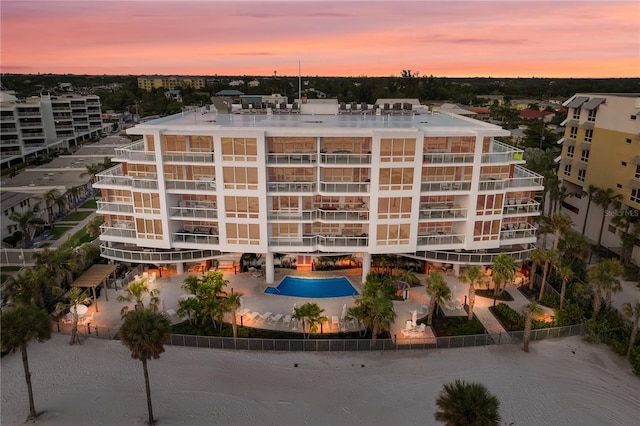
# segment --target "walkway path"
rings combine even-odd
[[[50,240],[51,243],[50,248],[55,249],[63,244],[76,233],[85,228],[88,223],[95,217],[97,216],[95,209],[79,208],[76,211],[81,212],[91,211],[92,213],[61,235],[57,240]],[[56,225],[59,226],[63,226],[65,222],[57,222]]]

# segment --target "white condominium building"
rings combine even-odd
[[[56,96],[44,95],[23,99],[19,99],[3,91],[0,95],[0,158],[2,163],[23,161],[26,157],[57,148],[68,148],[70,144],[76,145],[78,140],[100,135],[103,130],[103,126],[100,97],[93,95],[68,95]]]
[[[372,254],[393,254],[449,264],[489,264],[497,253],[506,252],[523,261],[537,240],[533,217],[541,214],[535,193],[543,189],[541,176],[523,168],[522,151],[494,140],[510,132],[490,124],[451,114],[433,114],[414,103],[378,103],[374,105],[307,104],[237,110],[227,115],[204,109],[149,121],[127,131],[143,138],[115,152],[119,165],[98,175],[95,186],[103,191],[98,212],[106,215],[101,237],[101,256],[117,261],[177,265],[177,272],[183,272],[185,263],[203,261],[228,253],[254,253],[265,255],[266,282],[274,282],[274,253],[296,256],[298,268],[310,267],[316,256],[357,255],[363,259],[363,279],[369,273]]]

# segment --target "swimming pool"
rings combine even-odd
[[[358,291],[352,286],[348,279],[344,277],[326,278],[305,278],[286,276],[277,287],[268,287],[264,293],[288,296],[312,298],[332,298],[359,295]]]

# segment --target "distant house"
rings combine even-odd
[[[259,81],[255,79],[246,84],[250,87],[257,87],[261,84],[260,83]]]
[[[245,84],[246,83],[242,80],[235,80],[228,83],[228,85],[232,87],[240,86]]]
[[[164,93],[164,94],[167,99],[171,99],[176,101],[182,103],[181,91],[179,90],[169,90]]]
[[[526,109],[521,111],[519,117],[523,119],[530,120],[541,120],[547,122],[551,120],[555,114],[551,112],[547,111],[542,111],[531,109]]]

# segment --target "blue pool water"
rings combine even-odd
[[[358,291],[352,286],[348,279],[344,277],[328,278],[303,278],[287,276],[280,283],[277,287],[268,287],[264,293],[297,297],[316,298],[329,298],[359,295]]]

